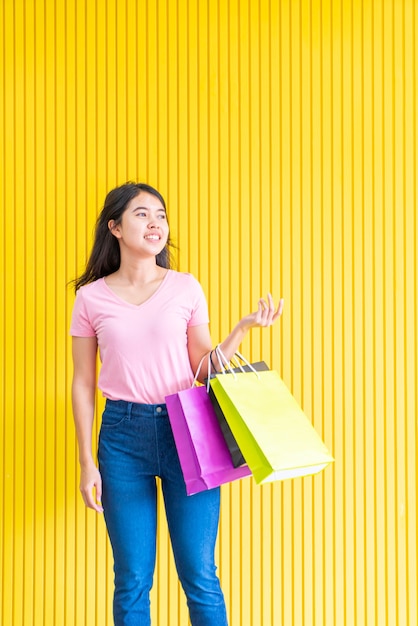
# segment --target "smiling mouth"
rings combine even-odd
[[[146,241],[147,240],[158,241],[160,240],[160,236],[156,235],[147,235],[149,236],[145,236]]]

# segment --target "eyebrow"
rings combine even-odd
[[[156,209],[151,209],[148,207],[143,206],[139,205],[140,206],[136,206],[132,209],[132,213],[133,212],[137,210],[141,210],[150,211],[154,210],[157,212],[161,212],[165,214],[166,212],[166,210],[162,207],[160,207]]]

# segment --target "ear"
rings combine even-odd
[[[108,225],[108,227],[111,232],[116,238],[120,238],[120,226],[119,224],[115,224],[115,220],[111,219],[113,220],[109,220]]]

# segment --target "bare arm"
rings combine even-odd
[[[271,326],[279,317],[282,314],[284,302],[282,298],[276,310],[272,296],[268,294],[267,300],[263,299],[259,299],[257,311],[254,312],[242,318],[220,345],[221,350],[228,360],[232,358],[246,335],[251,328]],[[193,371],[195,373],[202,358],[209,355],[212,348],[212,344],[208,325],[198,325],[200,326],[190,327],[188,331],[188,342],[189,356]],[[199,380],[202,381],[207,377],[207,358],[202,364],[201,371],[199,375]],[[220,370],[220,365],[217,361],[215,354],[213,354],[213,361],[216,368]]]
[[[80,489],[85,505],[102,513],[101,500],[102,487],[101,478],[92,454],[92,432],[95,410],[96,374],[96,364],[97,342],[95,337],[73,337],[73,357],[74,371],[72,387],[72,401],[74,418],[79,451],[79,459],[81,472],[80,481]],[[95,489],[95,498],[93,491]]]

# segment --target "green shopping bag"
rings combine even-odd
[[[302,410],[276,371],[271,370],[259,372],[227,374],[219,374],[210,381],[210,385],[256,482],[260,483],[310,475],[320,472],[334,459]]]

